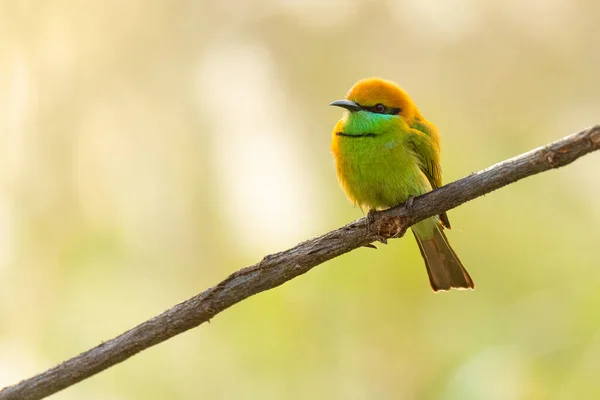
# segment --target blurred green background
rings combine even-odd
[[[426,117],[435,122],[442,133],[444,178],[446,183],[600,121],[600,87],[599,2],[588,0],[451,1],[415,0],[384,2],[352,0],[127,1],[1,1],[0,10],[0,387],[17,382],[114,336],[210,286],[237,269],[362,216],[338,188],[329,151],[330,131],[342,112],[326,105],[342,96],[357,79],[375,75],[396,81],[411,94]],[[592,154],[568,167],[530,178],[452,210],[450,240],[476,282],[477,291],[432,294],[421,257],[411,235],[375,250],[361,249],[333,260],[279,288],[250,299],[221,314],[206,325],[177,337],[52,397],[58,399],[562,399],[600,397],[600,341],[600,154]]]

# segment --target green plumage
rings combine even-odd
[[[363,209],[384,209],[404,202],[411,196],[419,195],[431,190],[431,185],[422,170],[420,159],[412,148],[409,128],[405,130],[398,129],[398,117],[370,113],[366,111],[349,114],[343,133],[349,136],[339,136],[339,152],[342,157],[338,163],[339,176],[350,197]],[[375,136],[356,136],[370,133]]]
[[[338,178],[349,199],[364,210],[389,208],[407,201],[409,197],[421,195],[442,185],[439,155],[439,138],[436,128],[422,117],[406,93],[394,84],[387,81],[373,79],[358,82],[351,90],[346,100],[331,103],[350,110],[336,125],[333,132],[332,147]],[[434,290],[447,290],[452,287],[463,288],[474,288],[473,282],[450,246],[442,228],[450,226],[446,213],[418,222],[412,229],[427,267],[431,285]]]

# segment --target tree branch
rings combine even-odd
[[[547,170],[564,166],[584,155],[600,148],[600,124],[555,142],[502,162],[419,197],[415,198],[410,212],[402,205],[377,213],[368,227],[366,219],[362,218],[334,231],[299,244],[289,250],[266,256],[258,263],[235,272],[218,284],[118,336],[58,365],[40,374],[0,391],[0,400],[31,400],[44,398],[125,360],[139,352],[208,321],[218,313],[253,295],[276,287],[328,260],[381,239],[402,236],[409,227],[420,220],[440,213],[521,179]]]

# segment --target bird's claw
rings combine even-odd
[[[375,220],[375,216],[378,212],[373,209],[370,209],[366,216],[366,220],[367,228],[370,232],[371,230],[371,226]],[[382,243],[383,244],[387,244],[387,238],[381,235],[378,231],[376,235],[376,240]],[[373,248],[377,248],[372,244],[364,246],[365,247]]]
[[[375,219],[375,215],[377,214],[377,211],[370,209],[367,214],[366,216],[366,220],[367,226],[369,226],[373,223]]]
[[[413,210],[414,196],[412,196],[412,195],[408,197],[405,203],[405,207],[409,213],[412,213]]]

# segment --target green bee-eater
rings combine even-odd
[[[336,101],[330,104],[349,110],[335,126],[332,135],[332,149],[339,181],[349,200],[364,209],[371,210],[385,209],[405,202],[413,196],[418,196],[441,186],[440,148],[437,128],[423,117],[408,94],[395,83],[377,78],[369,78],[357,82],[350,90],[344,100]],[[448,216],[444,213],[436,217],[432,217],[413,225],[412,230],[425,262],[431,286],[434,291],[445,290],[452,288],[474,288],[474,283],[450,245],[443,231],[444,227],[450,229]]]

